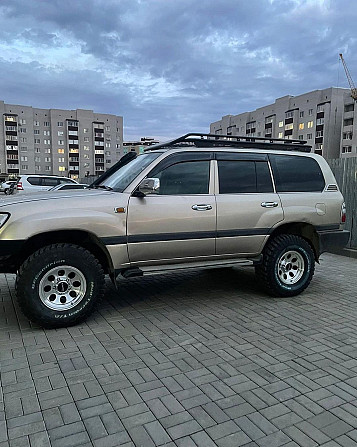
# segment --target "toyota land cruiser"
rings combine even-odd
[[[303,141],[203,134],[188,134],[173,141],[149,147],[143,155],[127,154],[114,166],[93,183],[91,189],[10,197],[0,202],[0,272],[17,273],[16,290],[19,305],[29,319],[45,327],[59,327],[75,324],[85,319],[104,292],[104,278],[107,273],[115,283],[118,275],[125,277],[185,268],[244,265],[253,265],[270,295],[278,297],[294,296],[302,292],[312,280],[315,264],[321,253],[334,246],[346,246],[350,233],[344,229],[346,214],[344,201],[328,164],[321,156],[310,153],[311,148]]]

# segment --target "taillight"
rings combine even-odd
[[[344,202],[341,207],[341,223],[345,223],[346,221],[346,206]]]
[[[18,182],[17,185],[17,190],[23,190],[22,182]]]

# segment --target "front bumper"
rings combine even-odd
[[[321,254],[328,251],[334,251],[343,249],[348,244],[350,237],[350,231],[346,230],[340,230],[336,231],[332,231],[318,232],[319,237],[319,241],[320,253]]]

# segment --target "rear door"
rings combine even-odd
[[[259,254],[263,246],[264,241],[271,230],[277,223],[283,220],[283,211],[280,199],[275,190],[271,175],[271,171],[267,155],[258,153],[216,152],[218,171],[218,192],[216,196],[217,210],[217,234],[216,251],[217,255],[251,256]]]

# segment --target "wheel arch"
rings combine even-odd
[[[303,238],[310,244],[312,248],[314,253],[315,259],[318,263],[319,258],[320,248],[319,237],[317,232],[315,228],[312,224],[303,222],[292,222],[283,224],[273,230],[266,242],[266,243],[270,240],[278,235],[285,234],[292,234]]]
[[[112,278],[114,274],[114,269],[111,257],[105,246],[95,234],[86,231],[80,230],[57,230],[38,234],[31,237],[25,242],[21,250],[21,254],[18,258],[18,263],[17,268],[23,263],[25,259],[37,250],[47,245],[58,243],[71,243],[83,247],[93,254],[98,260],[102,267],[105,273],[109,274]]]

